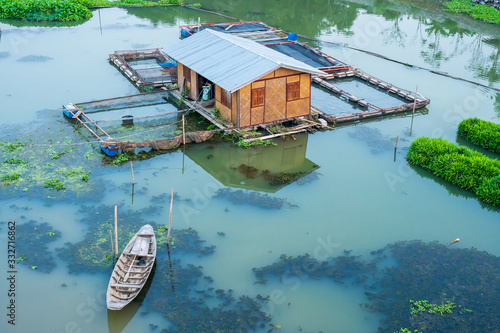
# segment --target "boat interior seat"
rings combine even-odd
[[[149,252],[149,247],[151,239],[148,237],[137,237],[132,248],[131,247],[130,253],[139,256],[147,255]]]

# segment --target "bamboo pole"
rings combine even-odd
[[[416,108],[417,98],[418,90],[418,86],[416,86],[415,97],[414,102],[413,111],[412,113],[414,114]]]
[[[112,252],[111,250],[112,255],[114,253],[113,240],[112,231],[110,230],[109,229],[110,233],[111,246]]]
[[[415,96],[413,108],[412,115],[412,117],[410,129],[410,136],[412,135],[412,131],[413,125],[414,116],[417,100],[418,90],[418,86],[416,86]]]
[[[183,136],[183,145],[185,145],[185,118],[183,114],[182,116],[182,120]]]
[[[131,168],[132,184],[133,185],[135,184],[134,179],[133,164],[132,160],[130,163]]]
[[[399,136],[399,135],[398,133],[395,145],[395,149],[397,149],[398,142]]]
[[[118,259],[118,235],[117,218],[117,205],[115,205],[115,244],[116,256]]]
[[[322,126],[332,130],[335,130],[335,128],[325,125],[322,124],[318,122],[313,121],[306,119],[302,119],[300,120],[306,121],[310,123],[314,123],[313,124]]]
[[[171,198],[170,208],[169,221],[169,226],[167,236],[167,246],[169,242],[169,240],[171,228],[172,209],[173,204],[174,190],[175,189],[172,189]]]

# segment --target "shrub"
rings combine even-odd
[[[81,3],[84,1],[72,0],[67,1],[57,0],[0,0],[0,18],[23,19],[34,21],[46,20],[47,21],[75,21],[92,17],[92,12],[86,8],[87,7]]]
[[[484,201],[495,205],[500,206],[500,161],[488,158],[487,156],[464,147],[460,147],[448,142],[443,139],[433,139],[422,137],[414,141],[410,146],[407,156],[409,163],[420,166],[451,183],[462,188],[473,191],[478,197]]]
[[[171,4],[181,4],[182,0],[161,0],[156,2],[152,1],[138,0],[117,0],[113,1],[107,0],[0,0],[0,18],[23,19],[33,21],[76,21],[92,17],[92,12],[86,7],[95,7],[100,6],[104,7],[123,6],[153,6]]]
[[[479,118],[470,118],[462,121],[458,126],[458,135],[468,141],[472,143],[480,146],[487,150],[497,153],[500,153],[500,125],[490,122],[478,119]]]
[[[453,0],[444,3],[448,10],[456,13],[464,13],[472,17],[489,23],[500,24],[500,11],[485,4],[476,4],[469,0]]]

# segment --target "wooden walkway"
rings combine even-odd
[[[332,92],[348,98],[350,101],[367,108],[367,111],[336,115],[327,114],[315,107],[311,107],[312,113],[320,113],[328,122],[338,123],[362,120],[362,119],[375,117],[410,111],[415,109],[419,109],[429,104],[430,100],[418,93],[399,88],[389,83],[358,70],[354,70],[351,76],[357,77],[381,88],[386,90],[390,93],[395,94],[412,102],[386,108],[381,108],[334,85],[326,80],[338,78],[340,73],[329,74],[322,76],[314,76],[312,80],[319,85]]]
[[[112,140],[112,137],[106,132],[94,121],[86,114],[83,111],[83,109],[71,103],[67,105],[63,105],[63,111],[65,115],[69,118],[77,120],[80,124],[84,126],[93,136],[97,138],[100,143],[106,140]],[[87,125],[90,124],[96,127],[96,131],[101,131],[101,135],[98,134]],[[87,119],[84,121],[80,118]],[[104,139],[101,137],[104,135]]]
[[[98,140],[101,145],[101,149],[109,156],[115,156],[118,152],[112,147],[104,148],[102,144],[105,141],[113,141],[113,138],[105,131],[94,121],[87,115],[83,111],[83,109],[71,103],[63,106],[63,114],[69,118],[77,120],[83,126]],[[94,132],[88,125],[89,124],[93,125],[96,129]],[[87,119],[83,122],[82,118]],[[102,134],[98,134],[99,130]]]
[[[206,119],[212,123],[220,129],[229,129],[222,121],[214,116],[213,112],[202,106],[198,102],[189,100],[183,98],[179,90],[173,89],[169,91],[170,95],[174,97],[174,99],[183,101],[186,106],[186,108],[194,110]]]

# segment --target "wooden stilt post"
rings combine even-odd
[[[133,186],[135,182],[134,181],[134,176],[133,167],[133,163],[131,160],[130,164],[131,168],[132,184]]]
[[[418,90],[418,86],[416,86],[416,90],[415,95],[414,104],[412,113],[412,117],[410,131],[410,136],[412,135],[412,131],[414,116],[415,111],[416,107],[417,98]]]
[[[414,114],[416,108],[417,98],[418,90],[418,86],[416,86],[416,89],[414,102],[413,111],[412,113]]]
[[[396,140],[394,151],[394,162],[396,162],[396,155],[398,142],[399,136],[399,135],[398,133]]]
[[[183,136],[183,144],[184,146],[186,142],[185,141],[185,117],[186,116],[182,115],[182,120]]]
[[[115,246],[116,256],[118,259],[118,235],[117,218],[117,205],[115,205]]]
[[[171,228],[172,209],[173,204],[174,190],[175,189],[172,189],[171,198],[170,210],[169,219],[169,226],[167,236],[167,246],[169,242],[169,239]]]

